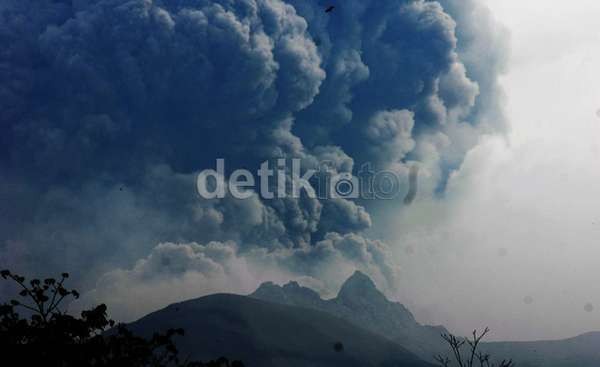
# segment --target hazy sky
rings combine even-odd
[[[423,202],[401,214],[396,252],[404,271],[404,293],[399,298],[408,300],[420,320],[443,324],[464,334],[476,327],[491,326],[493,339],[523,340],[568,337],[600,328],[600,112],[600,3],[592,0],[562,1],[545,1],[487,0],[494,16],[510,30],[512,53],[508,73],[502,80],[507,100],[507,112],[510,128],[507,138],[484,137],[476,148],[469,152],[461,169],[452,178],[445,200]]]

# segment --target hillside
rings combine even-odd
[[[369,277],[360,272],[355,272],[342,286],[336,298],[324,300],[315,292],[294,282],[281,286],[268,282],[261,285],[251,296],[260,299],[283,304],[300,306],[323,311],[380,335],[401,345],[424,360],[433,361],[433,356],[440,354],[447,355],[449,352],[447,344],[443,341],[440,335],[448,331],[442,326],[432,326],[422,325],[416,321],[410,311],[400,303],[390,301],[376,287]],[[511,358],[521,367],[600,367],[600,333],[590,333],[573,338],[555,341],[509,342],[483,343],[482,350],[497,358]]]
[[[272,283],[263,283],[250,297],[278,303],[305,307],[326,312],[344,319],[356,325],[378,334],[401,345],[425,360],[431,360],[434,355],[448,353],[448,347],[439,335],[448,332],[443,326],[420,325],[409,310],[400,303],[390,301],[376,287],[370,278],[357,270],[342,286],[336,298],[329,300],[323,300],[317,293],[310,289],[299,285],[295,282],[291,282],[283,286],[279,286]]]
[[[503,355],[510,356],[517,361],[519,367],[596,367],[600,366],[600,332],[585,334],[572,338],[562,340],[550,341],[514,342],[507,342],[485,343],[484,350],[494,355]]]
[[[243,296],[219,294],[174,304],[146,316],[130,325],[132,331],[149,336],[153,331],[181,327],[185,329],[186,335],[176,340],[182,356],[188,356],[194,359],[207,360],[223,356],[244,361],[248,367],[302,367],[342,367],[432,367],[427,363],[419,360],[416,356],[394,342],[324,312],[293,306],[276,304]],[[333,350],[335,342],[341,342],[345,348],[341,352]]]

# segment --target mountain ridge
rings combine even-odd
[[[448,345],[441,339],[441,334],[449,332],[444,326],[423,325],[417,322],[410,311],[402,303],[390,301],[376,287],[372,280],[362,272],[356,271],[343,285],[335,298],[325,300],[316,292],[295,282],[279,286],[271,282],[263,284],[249,296],[268,301],[311,308],[330,313],[382,336],[406,348],[424,360],[432,362],[435,355],[449,355]],[[600,341],[600,332],[592,332],[561,340],[520,342],[482,342],[482,351],[499,358],[513,358],[520,367],[595,367],[600,366]]]
[[[209,360],[224,356],[228,358],[242,360],[247,367],[278,367],[282,366],[297,367],[433,367],[396,343],[325,312],[269,302],[245,296],[225,294],[216,294],[174,304],[149,314],[127,326],[138,335],[149,336],[155,331],[181,327],[185,329],[185,336],[174,339],[183,356],[196,360]],[[339,342],[343,344],[343,351],[335,350],[334,345]]]
[[[263,283],[249,296],[221,294],[212,295],[177,303],[149,314],[130,325],[133,331],[148,336],[154,331],[180,327],[186,329],[186,336],[175,340],[185,356],[201,360],[209,360],[223,356],[244,361],[247,366],[268,367],[284,366],[291,367],[432,367],[433,355],[449,355],[450,351],[440,334],[449,332],[442,326],[432,326],[419,324],[409,310],[400,303],[388,300],[365,273],[356,272],[343,284],[336,298],[324,299],[315,291],[296,282],[290,282],[282,286],[269,282]],[[511,358],[521,367],[600,367],[600,332],[591,332],[567,339],[548,341],[482,343],[481,351],[497,358]],[[342,354],[332,346],[339,342],[345,346]]]
[[[322,299],[319,294],[309,288],[300,286],[297,282],[290,282],[282,286],[278,286],[271,282],[263,283],[249,296],[267,301],[314,309],[330,313],[361,327],[376,333],[403,346],[425,360],[432,360],[433,355],[447,351],[447,346],[439,335],[449,332],[442,326],[432,326],[419,324],[410,311],[402,303],[389,301],[368,276],[360,271],[356,271],[342,285],[338,294],[335,298],[326,300]]]

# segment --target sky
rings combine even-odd
[[[468,153],[460,170],[452,178],[445,200],[424,202],[403,213],[397,224],[402,230],[398,235],[396,251],[407,277],[403,294],[398,297],[415,303],[413,309],[420,320],[442,324],[466,334],[475,327],[490,326],[494,340],[530,340],[563,338],[598,329],[600,325],[600,291],[597,280],[600,272],[597,261],[600,255],[600,211],[598,207],[600,191],[600,118],[597,114],[600,104],[600,25],[595,17],[600,13],[600,4],[593,1],[554,2],[540,1],[489,1],[486,2],[495,16],[510,32],[511,52],[507,72],[500,80],[507,100],[505,108],[510,127],[506,137],[483,137],[478,145]],[[413,286],[412,279],[419,279],[417,288]],[[414,232],[403,228],[420,228]]]
[[[69,271],[83,296],[76,308],[105,301],[116,319],[128,321],[173,302],[217,292],[251,293],[262,281],[297,281],[331,297],[354,270],[365,271],[388,296],[406,304],[423,324],[443,324],[458,334],[489,325],[495,340],[523,340],[567,337],[600,328],[600,291],[596,285],[600,213],[596,207],[600,186],[600,89],[597,66],[600,58],[600,28],[596,19],[600,5],[593,1],[401,0],[335,0],[336,10],[325,14],[321,2],[306,0],[101,0],[40,2],[32,0],[0,0],[0,39],[7,45],[0,55],[0,265],[25,274],[44,277]],[[401,200],[295,197],[267,199],[257,190],[246,199],[201,197],[195,188],[198,172],[215,168],[218,157],[226,160],[226,177],[235,169],[257,170],[263,162],[299,159],[303,173],[325,166],[331,175],[355,173],[367,163],[375,170],[393,173],[399,179],[398,194],[409,191],[409,171],[418,166],[418,194],[409,206]]]

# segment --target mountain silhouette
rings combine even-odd
[[[410,311],[403,304],[388,300],[367,275],[357,271],[343,284],[336,298],[326,300],[313,290],[292,281],[282,286],[269,282],[263,283],[255,292],[248,296],[217,294],[174,304],[152,313],[129,325],[134,332],[150,337],[154,331],[180,327],[185,329],[185,335],[175,340],[183,356],[195,360],[210,360],[223,356],[244,361],[248,367],[306,367],[433,367],[433,356],[450,352],[440,334],[449,332],[442,326],[429,326],[418,323]],[[589,333],[573,338],[554,341],[510,342],[483,343],[481,351],[498,358],[511,358],[521,367],[600,367],[600,333]]]
[[[359,271],[357,271],[346,280],[339,291],[337,299],[341,302],[351,305],[357,302],[365,302],[369,303],[376,302],[387,302],[386,298],[376,287],[372,280],[366,275]]]
[[[399,344],[426,361],[433,361],[433,355],[445,355],[449,354],[448,345],[441,339],[441,334],[449,332],[442,326],[433,326],[423,325],[417,322],[410,311],[400,303],[389,301],[368,276],[357,271],[343,284],[336,298],[324,301],[316,292],[293,281],[281,287],[269,282],[262,284],[251,296],[263,300],[289,305],[299,306],[327,312]],[[553,341],[513,342],[494,342],[482,344],[482,351],[499,358],[511,358],[521,367],[600,367],[600,333],[589,333],[574,338]]]
[[[307,308],[278,304],[244,296],[218,294],[175,304],[150,314],[129,325],[132,331],[148,337],[155,331],[178,327],[185,328],[185,335],[175,340],[182,356],[195,360],[209,360],[224,356],[230,359],[242,360],[247,367],[309,367],[434,367],[394,342],[327,313]],[[298,287],[301,292],[307,291]]]
[[[336,298],[324,301],[317,293],[310,289],[299,285],[295,282],[291,282],[283,286],[278,286],[271,282],[264,283],[250,296],[258,299],[288,305],[304,307],[329,313],[386,338],[401,345],[425,360],[431,360],[435,354],[446,353],[449,349],[439,335],[448,332],[443,326],[420,325],[409,310],[400,303],[389,301],[383,293],[379,291],[371,279],[361,271],[357,271],[344,282]]]

